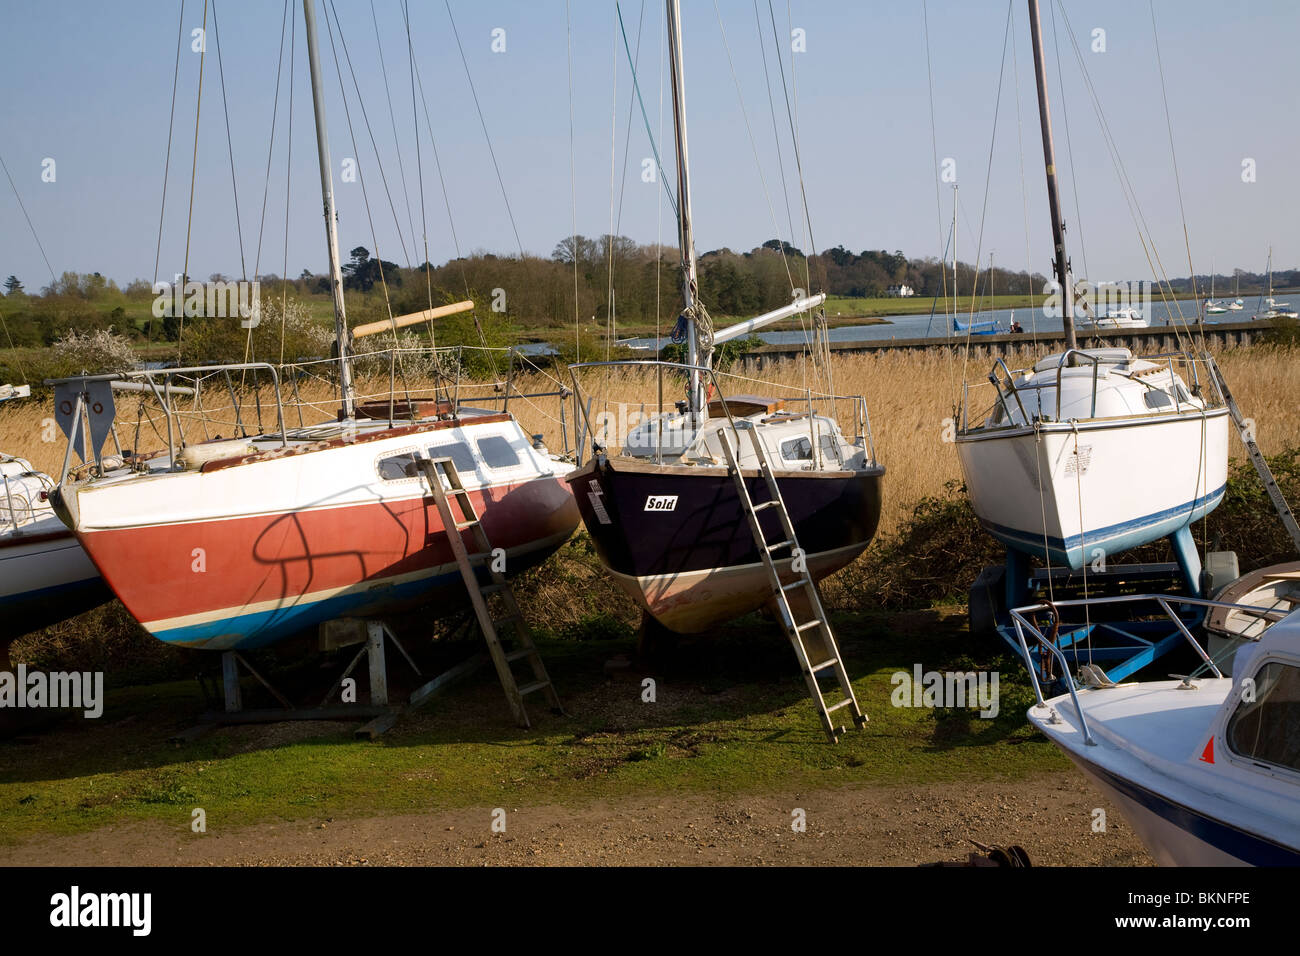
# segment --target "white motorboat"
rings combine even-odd
[[[1300,865],[1300,650],[1300,614],[1292,613],[1238,650],[1234,677],[1227,677],[1207,661],[1207,676],[1080,688],[1038,703],[1028,712],[1029,721],[1068,756],[1125,817],[1158,864],[1179,866]],[[1028,614],[1047,607],[1017,609]]]
[[[1130,307],[1122,307],[1108,310],[1100,316],[1092,317],[1082,322],[1083,326],[1099,329],[1118,329],[1141,328],[1149,327],[1150,323],[1140,310]]]

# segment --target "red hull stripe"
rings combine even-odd
[[[339,508],[191,523],[90,532],[80,536],[86,551],[132,615],[144,625],[258,605],[293,601],[302,596],[412,575],[455,561],[432,499],[414,498],[397,501],[372,502]],[[573,528],[579,519],[571,496],[556,478],[547,478],[471,491],[474,503],[493,546],[510,550]],[[462,534],[470,545],[469,531]]]

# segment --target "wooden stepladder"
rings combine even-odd
[[[415,459],[429,486],[513,716],[520,727],[531,727],[523,697],[543,690],[553,710],[562,714],[561,705],[509,583],[499,568],[496,555],[452,459],[419,457]],[[521,685],[516,681],[512,666],[518,660],[527,660],[532,672],[532,679]],[[513,628],[509,648],[503,645],[499,629],[502,624]],[[475,551],[469,553],[462,536],[466,530],[471,531]],[[477,568],[485,569],[492,583],[482,584]]]
[[[1214,359],[1207,354],[1206,359],[1207,366],[1225,400],[1245,448],[1278,515],[1298,551],[1300,551],[1300,528],[1255,440],[1251,423],[1244,418],[1228,387],[1226,380]]]
[[[783,628],[794,649],[802,672],[828,738],[833,744],[846,729],[843,725],[837,727],[831,714],[848,707],[856,727],[864,726],[868,719],[859,706],[850,680],[843,664],[839,647],[811,575],[763,445],[755,429],[749,422],[737,422],[735,427],[749,435],[767,491],[768,500],[755,504],[739,464],[740,450],[733,448],[726,432],[719,432],[741,505],[768,576]],[[774,509],[782,527],[782,541],[769,544],[758,516],[769,509]],[[818,675],[828,670],[834,672],[842,698],[828,705]],[[793,558],[792,569],[798,576],[793,582],[783,585],[777,566],[777,553],[786,549]],[[802,594],[813,616],[807,621],[797,621],[788,597],[793,591]],[[811,662],[804,635],[820,639],[816,643],[829,657],[815,664]]]

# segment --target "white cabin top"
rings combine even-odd
[[[1082,358],[1079,364],[1065,365],[1065,352],[1054,353],[1039,360],[1032,369],[1013,374],[1014,391],[1006,391],[985,422],[985,427],[1023,426],[1036,420],[1062,421],[1172,414],[1201,413],[1208,406],[1169,365],[1134,357],[1128,349],[1120,348],[1078,350]]]

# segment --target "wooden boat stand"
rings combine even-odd
[[[443,672],[412,691],[404,701],[390,700],[385,641],[391,642],[419,677],[423,673],[386,624],[379,620],[346,618],[324,623],[319,631],[322,649],[361,645],[316,707],[297,707],[282,694],[236,650],[222,653],[222,677],[224,710],[203,713],[199,724],[173,737],[173,742],[186,742],[202,736],[220,726],[302,720],[352,720],[370,718],[354,732],[358,738],[375,738],[389,730],[401,716],[425,705],[446,688],[475,671],[488,661],[487,654],[479,653]],[[343,682],[350,677],[364,656],[367,660],[369,694],[365,702],[343,703],[340,696]],[[245,709],[240,681],[242,670],[255,679],[280,703],[280,707]]]

